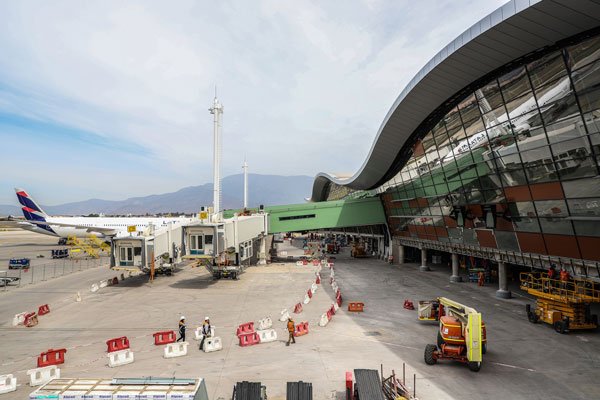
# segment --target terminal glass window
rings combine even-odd
[[[377,190],[394,201],[383,201],[394,236],[489,246],[514,251],[523,248],[547,249],[550,256],[563,256],[599,261],[600,211],[600,35],[595,35],[529,59],[466,91],[462,97],[444,105],[446,113],[420,132],[412,147],[412,155],[392,179]],[[567,252],[555,246],[566,236],[577,236],[576,245]],[[483,224],[483,211],[494,205],[496,219]],[[493,228],[494,236],[484,233],[476,230]],[[462,226],[456,226],[459,217]]]

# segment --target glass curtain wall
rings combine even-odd
[[[414,144],[412,157],[397,175],[378,190],[383,200],[392,234],[445,242],[471,244],[502,249],[598,261],[600,252],[600,35],[553,52],[495,78],[468,94]]]

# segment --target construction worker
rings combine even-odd
[[[478,286],[484,286],[485,275],[483,271],[479,271],[478,274]]]
[[[212,336],[212,327],[211,327],[209,318],[207,315],[202,326],[202,335],[203,335],[199,348],[200,351],[201,349],[202,351],[204,342],[207,338]]]
[[[295,336],[294,338],[295,327],[294,322],[291,317],[288,317],[287,327],[289,334],[289,336],[288,341],[286,345],[289,346],[291,342],[295,344]]]
[[[547,274],[549,279],[551,280],[556,279],[557,272],[555,268],[554,264],[551,264],[548,270]]]
[[[570,277],[569,278],[569,273],[563,268],[561,268],[560,273],[560,278],[561,284],[560,282],[561,289],[567,289],[567,283]]]
[[[177,340],[177,342],[181,341],[185,342],[186,337],[186,330],[185,317],[183,316],[181,316],[179,323],[179,334],[180,336]]]

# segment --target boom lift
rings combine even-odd
[[[536,323],[540,320],[553,326],[556,332],[563,334],[571,330],[588,329],[595,329],[598,325],[598,315],[591,315],[590,308],[590,303],[600,303],[600,284],[584,279],[569,280],[565,282],[555,279],[550,279],[546,273],[525,272],[520,274],[520,288],[537,298],[535,309],[532,312],[530,304],[525,305],[529,322]]]
[[[424,357],[426,364],[433,365],[439,360],[448,359],[467,364],[470,370],[476,372],[480,370],[482,362],[482,354],[485,354],[487,349],[485,325],[482,321],[481,313],[470,307],[444,297],[439,297],[435,300],[419,301],[418,308],[418,320],[434,320],[439,321],[439,329],[437,337],[437,344],[427,344],[425,348]]]

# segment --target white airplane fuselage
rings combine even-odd
[[[71,237],[85,238],[91,236],[95,236],[101,238],[112,236],[122,236],[128,234],[128,227],[135,226],[136,231],[145,231],[151,224],[156,228],[164,227],[171,223],[184,223],[193,221],[196,219],[185,217],[167,217],[163,218],[155,217],[47,217],[46,220],[50,229],[24,221],[19,224],[23,229],[37,233],[64,238]],[[93,231],[94,228],[112,229],[117,233],[114,235],[108,235],[98,232]],[[69,226],[54,225],[54,224],[77,225],[77,227]]]

